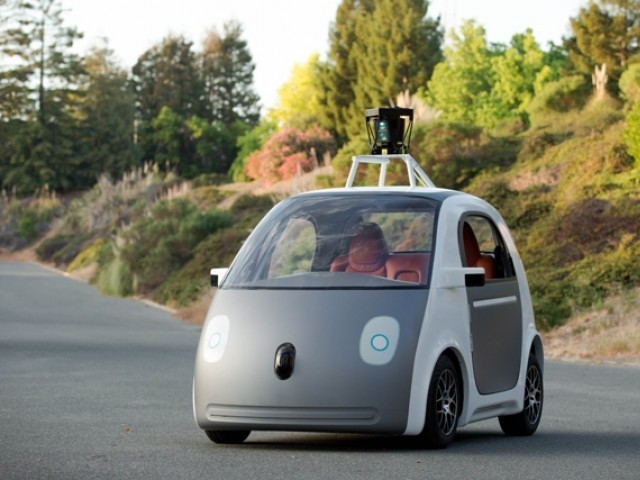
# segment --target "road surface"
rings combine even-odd
[[[194,356],[199,330],[140,302],[102,296],[92,287],[29,263],[0,263],[0,479],[142,479],[404,479],[513,478],[612,479],[640,479],[640,369],[547,362],[545,373],[546,399],[541,426],[532,438],[508,438],[503,436],[495,419],[461,428],[454,442],[446,451],[425,451],[412,441],[400,437],[291,433],[253,433],[243,446],[221,446],[211,443],[195,425],[191,413],[191,386]]]

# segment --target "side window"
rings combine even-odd
[[[463,217],[461,228],[461,250],[463,265],[471,267],[480,267],[485,269],[485,276],[486,280],[510,278],[515,276],[513,266],[504,242],[492,221],[485,217],[477,215]]]
[[[316,230],[314,224],[306,218],[293,218],[289,220],[277,243],[271,258],[268,277],[273,278],[297,273],[310,272],[316,250]]]

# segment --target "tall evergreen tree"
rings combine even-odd
[[[185,117],[192,115],[199,115],[203,113],[202,95],[203,90],[192,42],[181,36],[168,36],[159,43],[155,45],[141,55],[133,69],[133,79],[136,95],[138,114],[141,122],[150,122],[157,117],[163,107],[169,107],[173,112]]]
[[[323,81],[327,94],[322,100],[326,111],[323,123],[344,139],[362,134],[362,115],[365,108],[380,105],[393,104],[398,95],[406,90],[414,93],[428,81],[436,64],[441,60],[442,31],[438,20],[427,17],[429,4],[428,0],[343,0],[337,11],[336,20],[330,31],[330,50],[327,64],[324,68]]]
[[[60,0],[16,0],[4,6],[11,14],[0,33],[0,43],[2,56],[11,59],[2,73],[2,99],[0,108],[2,120],[13,123],[9,157],[2,160],[2,186],[26,193],[47,185],[52,189],[63,190],[74,188],[81,184],[74,142],[76,133],[74,117],[78,107],[78,85],[84,73],[79,56],[72,52],[73,43],[81,36],[77,29],[64,26],[63,10]]]
[[[141,55],[133,69],[133,81],[136,95],[137,117],[137,136],[144,160],[154,160],[157,152],[154,136],[153,124],[165,107],[183,120],[194,115],[199,116],[204,114],[203,99],[203,86],[191,42],[182,37],[169,36],[160,43],[154,46]]]
[[[114,178],[118,178],[138,164],[134,141],[135,98],[132,86],[128,79],[126,70],[120,68],[114,59],[114,52],[105,44],[100,47],[94,47],[85,59],[85,66],[88,76],[84,89],[86,93],[80,108],[80,126],[82,134],[78,140],[81,144],[81,154],[89,172],[94,176],[100,173],[108,173]]]
[[[442,31],[438,20],[427,17],[429,2],[424,0],[377,0],[369,18],[357,24],[356,33],[359,40],[355,46],[357,58],[356,100],[363,108],[383,104],[393,104],[398,94],[407,90],[412,94],[424,86],[431,76],[435,65],[442,60]]]
[[[591,75],[596,65],[606,64],[608,74],[611,80],[607,85],[613,89],[617,88],[617,82],[620,76],[629,63],[630,59],[640,53],[640,0],[591,0],[588,5],[582,8],[576,17],[571,19],[572,36],[564,40],[565,46],[575,67],[584,74]]]
[[[201,69],[204,81],[206,101],[208,110],[204,117],[214,121],[219,121],[229,125],[237,120],[250,125],[256,125],[259,119],[260,112],[259,99],[253,88],[253,75],[255,68],[246,42],[242,37],[242,27],[237,21],[225,22],[223,36],[214,29],[209,31],[203,43],[203,49],[200,57]]]
[[[367,21],[373,9],[374,0],[343,0],[338,7],[335,20],[330,26],[329,37],[330,44],[327,63],[322,66],[320,77],[325,95],[320,98],[323,125],[336,133],[342,142],[348,139],[348,125],[355,116],[361,117],[362,112],[356,112],[355,97],[355,87],[358,76],[358,65],[354,47],[357,42],[356,28],[360,19]]]

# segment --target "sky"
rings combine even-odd
[[[170,34],[183,35],[198,48],[207,31],[213,27],[222,32],[224,22],[234,19],[240,22],[256,67],[254,74],[254,85],[265,109],[277,105],[277,89],[289,79],[294,64],[303,64],[314,51],[323,56],[327,53],[329,25],[334,19],[340,0],[156,0],[111,0],[107,1],[83,0],[61,0],[67,11],[65,17],[67,25],[77,27],[86,37],[77,45],[81,53],[86,53],[90,46],[97,45],[101,38],[107,38],[110,47],[124,66],[130,69],[144,52]],[[459,26],[462,20],[473,18],[486,29],[488,41],[507,43],[513,34],[532,28],[536,38],[543,47],[550,41],[557,43],[570,32],[569,21],[588,0],[431,0],[428,16],[440,16],[446,31]]]

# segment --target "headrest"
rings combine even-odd
[[[381,228],[376,223],[363,223],[356,227],[350,243],[349,256],[348,262],[350,267],[356,271],[365,272],[372,272],[382,268],[385,264],[388,254],[388,248]]]

